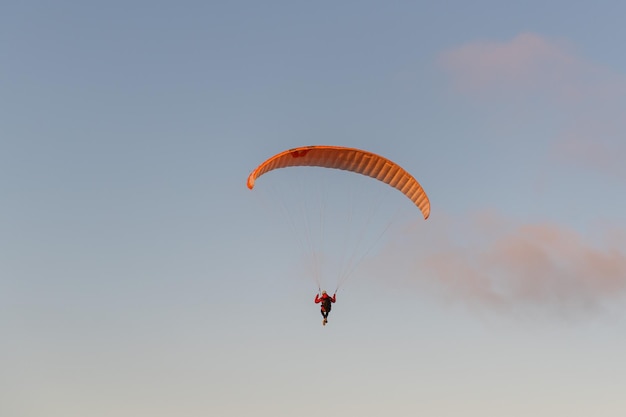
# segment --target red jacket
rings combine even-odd
[[[320,298],[319,294],[316,294],[315,301],[315,303],[319,303],[323,301],[325,301],[325,299],[330,299],[331,302],[334,303],[336,302],[336,294],[335,294],[331,297],[327,294],[323,294]]]

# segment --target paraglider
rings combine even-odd
[[[321,303],[321,315],[323,316],[323,320],[322,324],[325,326],[328,321],[328,316],[332,308],[332,303],[336,303],[336,293],[331,298],[324,289],[321,295],[317,293],[314,301],[316,304]]]
[[[289,149],[272,156],[254,169],[248,176],[247,187],[252,190],[261,176],[278,169],[297,167],[313,167],[324,168],[330,171],[342,170],[366,176],[388,185],[401,193],[417,207],[425,220],[430,216],[430,202],[423,188],[411,174],[396,163],[379,155],[360,149],[336,146],[318,145]],[[354,219],[362,211],[366,211],[376,204],[351,204],[340,205],[337,211],[328,210],[325,197],[316,199],[309,188],[298,185],[274,200],[292,198],[294,194],[303,193],[302,198],[295,197],[297,206],[291,210],[286,203],[281,206],[284,211],[284,223],[290,223],[297,233],[305,236],[299,236],[301,246],[310,252],[311,270],[319,289],[324,275],[319,264],[328,260],[329,256],[350,251],[346,248],[336,248],[343,239],[331,239],[324,230],[330,227],[327,217],[333,215],[338,211],[348,212],[345,220],[339,220],[339,226],[350,229],[345,234],[357,239],[357,246],[361,245],[363,237],[371,226],[371,215],[363,221],[360,230],[352,230]],[[357,264],[368,254],[374,244],[371,244],[365,249],[359,248],[362,253],[345,255],[350,265],[332,273],[337,275],[337,288],[331,298],[325,291],[316,295],[315,303],[321,303],[321,311],[323,318],[323,325],[327,324],[331,306],[336,300],[336,292],[356,268]],[[290,219],[308,209],[307,205],[312,200],[320,200],[320,208],[312,214],[305,213],[303,219]],[[385,233],[390,224],[386,224],[382,231],[374,233],[374,243]],[[318,241],[324,241],[333,246],[328,250],[317,248]],[[352,184],[348,183],[346,189],[340,193],[348,194],[352,192]],[[320,223],[315,227],[310,225],[316,221]],[[330,231],[335,232],[338,227],[333,226]],[[330,184],[340,183],[335,178]],[[315,173],[308,173],[312,177],[317,177]]]

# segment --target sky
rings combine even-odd
[[[0,415],[20,417],[231,416],[378,416],[383,415],[474,416],[623,416],[626,411],[626,307],[626,58],[623,51],[625,5],[617,1],[508,3],[491,1],[430,3],[395,1],[209,1],[8,2],[2,4],[0,16],[0,248]],[[285,149],[315,144],[354,147],[384,155],[412,173],[429,195],[432,213],[426,222],[395,190],[386,196],[403,211],[340,289],[327,326],[321,324],[310,267],[285,227],[286,218],[273,209],[271,187],[293,178],[285,168],[260,179],[251,192],[245,178],[260,162]],[[330,183],[340,191],[360,181],[338,170]],[[363,189],[375,196],[382,189],[369,183]],[[315,171],[299,171],[315,180]]]

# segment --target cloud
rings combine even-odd
[[[575,131],[570,131],[565,133],[563,139],[556,142],[552,149],[554,159],[563,161],[567,163],[600,172],[626,181],[626,144],[618,142],[612,143],[606,140],[606,136],[595,135],[591,134],[585,135]]]
[[[439,64],[447,71],[453,84],[459,91],[470,94],[490,94],[524,96],[536,94],[569,102],[578,102],[593,97],[597,99],[614,97],[626,94],[626,77],[605,67],[578,57],[574,52],[572,46],[562,40],[552,40],[533,33],[523,33],[508,42],[480,41],[467,44],[441,53],[438,59]]]
[[[572,121],[569,126],[563,128],[555,139],[554,143],[550,150],[552,160],[579,168],[583,168],[602,173],[626,182],[626,122],[622,116],[609,117],[587,113]],[[626,114],[626,105],[621,110]]]
[[[397,283],[431,290],[447,298],[470,305],[506,310],[532,310],[574,313],[606,308],[626,299],[626,235],[611,224],[605,225],[601,235],[588,236],[568,227],[547,222],[523,224],[494,212],[451,220],[441,216],[429,219],[427,238],[423,241],[406,237],[406,246],[390,247],[385,255],[396,262],[404,262],[404,270],[413,271]],[[454,91],[486,109],[484,116],[498,127],[517,129],[520,125],[526,130],[522,136],[517,130],[515,136],[528,138],[523,143],[536,159],[533,164],[541,173],[541,181],[557,181],[573,172],[577,176],[565,186],[574,188],[581,177],[593,182],[594,178],[577,169],[564,172],[563,168],[568,165],[626,179],[626,118],[626,75],[580,56],[570,43],[531,33],[523,33],[508,41],[476,41],[440,53],[438,62],[447,73]]]
[[[438,62],[449,75],[451,84],[455,91],[477,101],[486,100],[496,103],[496,107],[491,106],[489,112],[496,121],[505,120],[506,126],[516,126],[514,120],[523,119],[524,128],[550,126],[552,144],[549,148],[551,162],[559,162],[596,171],[626,180],[626,147],[623,142],[626,135],[626,75],[610,68],[579,56],[572,45],[564,40],[556,40],[532,33],[523,33],[506,42],[488,41],[477,41],[445,51],[439,55]],[[506,111],[510,111],[511,117],[506,117]]]
[[[483,213],[467,221],[435,220],[417,240],[405,235],[401,245],[390,246],[380,259],[385,265],[398,264],[399,270],[406,271],[397,277],[395,284],[429,290],[447,299],[473,306],[512,311],[522,309],[558,312],[566,314],[597,309],[626,295],[626,254],[622,249],[623,239],[618,241],[614,233],[608,234],[596,244],[575,231],[552,224],[517,224],[495,213]]]

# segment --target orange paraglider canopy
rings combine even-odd
[[[276,169],[297,166],[311,166],[345,170],[368,176],[385,183],[399,190],[419,208],[426,220],[430,215],[430,205],[429,200],[424,190],[414,177],[397,164],[390,160],[370,152],[354,148],[334,146],[305,146],[284,151],[273,156],[258,166],[248,177],[247,183],[248,189],[253,189],[256,180],[265,173]]]

